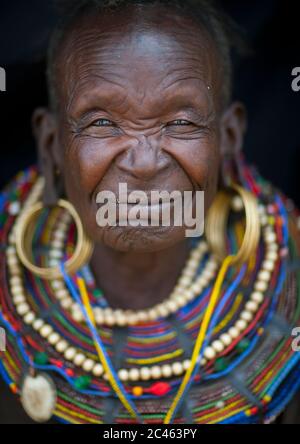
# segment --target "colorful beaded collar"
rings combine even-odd
[[[299,255],[299,236],[296,225],[297,212],[282,195],[275,191],[253,170],[243,165],[248,187],[259,196],[262,240],[251,266],[251,273],[242,267],[226,279],[198,369],[193,378],[194,386],[174,420],[179,423],[269,422],[281,412],[300,385],[299,354],[292,351],[292,326],[300,325],[300,274],[293,265]],[[17,176],[1,195],[1,240],[4,247],[0,299],[0,324],[6,331],[7,347],[0,364],[0,373],[13,392],[20,394],[25,410],[37,421],[46,421],[52,415],[61,422],[78,423],[122,423],[133,422],[112,391],[103,368],[98,360],[89,331],[85,326],[80,306],[74,300],[63,279],[47,282],[35,277],[21,267],[14,245],[14,229],[16,218],[24,206],[36,198],[39,191],[36,187],[38,176],[36,168],[30,168]],[[219,264],[209,251],[205,240],[200,239],[192,245],[190,257],[173,293],[163,304],[137,313],[110,309],[104,296],[97,287],[88,266],[79,272],[85,280],[99,333],[129,396],[134,400],[145,422],[161,422],[182,375],[190,364],[189,356],[210,295]],[[41,251],[37,251],[37,258],[52,265],[71,253],[74,242],[74,228],[68,215],[62,211],[40,221],[36,242]],[[228,234],[228,242],[234,246],[242,229],[238,220]],[[38,408],[30,400],[32,390],[45,395]],[[76,286],[76,276],[71,279]]]

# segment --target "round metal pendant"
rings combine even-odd
[[[55,384],[51,378],[46,373],[40,373],[34,376],[28,375],[24,377],[21,390],[21,403],[26,413],[36,422],[46,422],[51,418],[55,409],[57,396]]]

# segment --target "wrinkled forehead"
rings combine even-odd
[[[183,17],[173,13],[158,15],[140,14],[136,11],[124,15],[106,13],[101,16],[92,16],[88,15],[75,23],[65,39],[57,59],[57,67],[56,71],[59,99],[68,110],[77,101],[89,97],[94,89],[102,87],[111,90],[113,86],[126,89],[141,97],[147,95],[170,95],[178,82],[193,94],[193,87],[205,98],[208,94],[212,100],[217,100],[221,90],[219,59],[215,45],[207,31],[198,23],[190,18]]]

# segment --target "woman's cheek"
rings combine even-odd
[[[80,189],[85,190],[85,193],[90,196],[94,192],[117,155],[123,150],[123,147],[107,139],[103,140],[91,137],[83,137],[73,143],[66,156],[66,164],[68,172],[72,175],[72,181],[75,187],[80,187]]]
[[[196,184],[198,189],[205,191],[213,176],[215,176],[219,163],[219,151],[217,141],[218,140],[209,138],[210,139],[204,139],[192,141],[183,141],[179,144],[170,144],[166,150],[171,155],[175,158],[178,163],[185,171],[192,182]]]

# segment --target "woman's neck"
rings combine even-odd
[[[148,253],[124,252],[116,251],[109,247],[97,244],[95,247],[91,262],[91,268],[98,286],[102,290],[107,301],[112,308],[130,309],[137,310],[148,308],[163,301],[171,293],[182,270],[189,253],[189,243],[185,240],[163,251]]]

